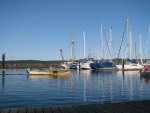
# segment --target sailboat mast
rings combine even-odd
[[[72,53],[71,51],[72,55],[70,56],[72,56],[71,61],[74,62],[74,26],[73,24],[72,31]]]
[[[130,37],[129,35],[130,41],[130,59],[132,59],[132,34],[130,30]]]
[[[98,47],[98,62],[99,64],[100,54],[99,45]]]
[[[90,39],[90,45],[89,56],[91,60],[92,54],[91,43],[91,37]]]
[[[126,53],[126,57],[129,58],[130,56],[130,43],[129,30],[128,32],[129,28],[129,21],[127,17],[127,44]]]
[[[85,32],[83,30],[83,34],[84,42],[84,59],[85,57]]]
[[[102,58],[104,59],[105,52],[104,49],[104,42],[103,37],[103,33],[102,24],[101,27],[101,34],[102,46]]]
[[[111,63],[112,61],[112,27],[110,27],[110,46],[109,44],[110,48],[110,59],[109,57]]]
[[[136,43],[135,44],[135,57],[137,60],[137,54]]]
[[[150,36],[150,26],[149,29],[147,41],[146,49],[145,53],[147,54],[147,49],[148,43]],[[146,56],[147,56],[147,55],[146,54]]]
[[[142,37],[140,33],[140,56],[141,64],[143,64],[142,57]]]

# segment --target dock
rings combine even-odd
[[[61,106],[49,107],[51,106],[44,107],[22,108],[3,108],[5,109],[0,108],[0,113],[150,113],[150,100],[145,100],[141,101],[133,101],[127,102],[111,103],[99,104],[83,105],[66,106]]]

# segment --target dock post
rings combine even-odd
[[[124,60],[123,58],[122,67],[122,71],[124,71]]]
[[[3,53],[2,56],[2,69],[5,69],[5,53]]]
[[[80,60],[79,62],[79,70],[80,68]]]
[[[122,69],[123,79],[124,81],[124,58],[122,64]]]
[[[80,60],[79,62],[79,75],[80,73]]]

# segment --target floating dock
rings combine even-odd
[[[146,100],[142,101],[137,101],[127,102],[111,103],[100,104],[84,105],[67,106],[50,107],[44,107],[28,108],[7,108],[1,109],[0,107],[0,113],[150,113],[150,100]]]

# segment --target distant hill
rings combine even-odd
[[[62,61],[60,60],[47,61],[35,60],[8,60],[10,61],[5,61],[5,68],[47,68],[51,66],[52,67],[60,67],[60,65]],[[3,67],[2,61],[0,61],[0,68],[2,68],[2,65]]]
[[[19,64],[17,63],[22,64],[29,64],[27,63],[31,64],[33,64],[42,63],[40,64],[46,63],[55,64],[59,64],[63,61],[59,60],[48,61],[36,60],[9,60],[4,62],[6,63]],[[0,63],[2,62],[1,60]]]

